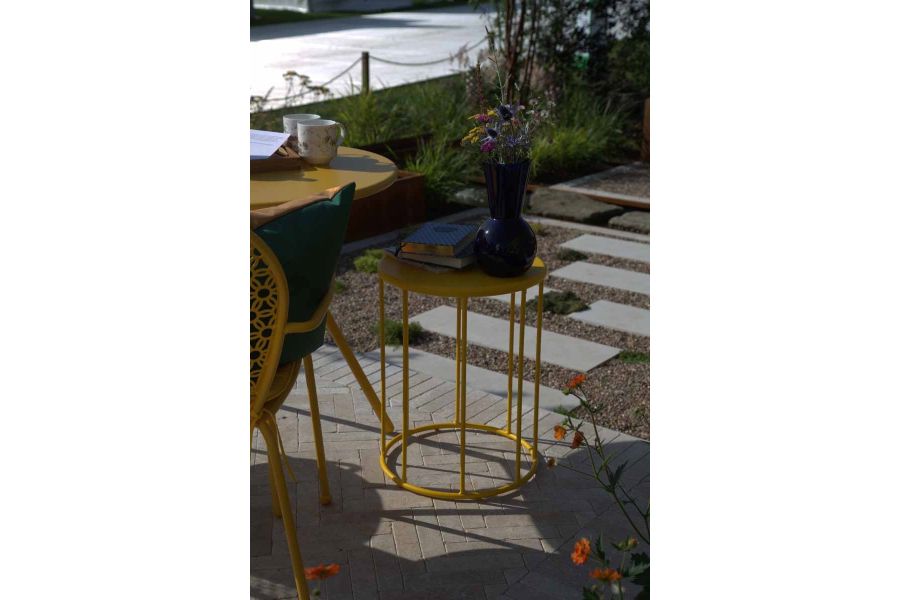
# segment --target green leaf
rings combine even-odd
[[[583,593],[582,600],[602,600],[600,595],[594,589],[583,587]]]
[[[616,487],[628,463],[626,461],[618,466],[610,477],[609,485],[612,487]]]
[[[605,553],[603,549],[603,535],[604,534],[600,533],[597,538],[595,542],[595,551],[596,553],[605,566],[606,561],[606,557]]]

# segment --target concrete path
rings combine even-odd
[[[545,330],[542,333],[542,342],[541,361],[579,371],[587,371],[616,356],[621,350],[613,347]],[[509,321],[487,316],[468,311],[468,343],[504,352],[508,351]],[[456,309],[448,306],[441,306],[410,318],[410,321],[418,321],[424,329],[455,339],[456,329]],[[525,326],[525,356],[531,360],[535,358],[536,327]],[[518,348],[518,324],[516,324],[516,343],[516,352]]]
[[[455,384],[456,365],[455,360],[410,347],[409,354],[409,365],[411,370]],[[493,371],[469,364],[467,368],[467,389],[478,390],[505,398],[507,394],[508,374]],[[580,405],[574,396],[564,394],[558,389],[541,386],[539,402],[541,407],[551,410],[558,408],[570,409]],[[386,362],[392,366],[402,368],[402,347],[386,347]],[[526,380],[523,384],[523,407],[533,406],[534,383]],[[366,358],[371,360],[380,366],[380,352],[377,350],[363,354]],[[517,379],[514,374],[513,401],[517,402]],[[380,382],[380,371],[372,376]]]
[[[329,343],[313,353],[328,478],[332,500],[326,507],[320,504],[306,382],[301,377],[276,415],[288,461],[299,482],[287,481],[296,514],[298,539],[306,566],[339,563],[339,574],[323,582],[323,598],[395,600],[469,598],[567,600],[579,597],[581,586],[590,584],[589,567],[574,567],[569,556],[579,537],[596,538],[601,531],[608,540],[621,540],[631,533],[627,521],[594,481],[561,465],[580,470],[591,468],[586,448],[571,449],[568,440],[554,441],[552,428],[563,418],[540,408],[538,412],[539,451],[542,458],[534,478],[517,491],[488,500],[465,502],[435,500],[402,490],[385,477],[379,465],[379,423],[336,348]],[[281,519],[273,517],[264,444],[257,432],[254,436],[250,472],[250,598],[262,600],[296,598]],[[459,482],[458,435],[450,431],[411,439],[408,449],[409,481],[450,488]],[[513,468],[511,441],[469,431],[467,437],[467,487],[478,488],[508,483]],[[616,464],[629,460],[622,480],[642,504],[649,500],[649,443],[602,427],[599,432]],[[454,410],[454,386],[442,380],[411,370],[410,425],[447,421]],[[506,398],[473,390],[468,399],[472,422],[505,423]],[[387,409],[395,422],[401,423],[399,404]],[[626,599],[635,597],[637,588],[626,581]],[[551,470],[543,460],[554,456],[560,464]],[[594,439],[593,427],[583,427],[589,443]],[[372,361],[359,357],[366,371],[372,370]],[[387,462],[396,467],[398,452],[392,452]],[[385,381],[396,387],[396,371]],[[534,423],[523,410],[523,423]]]
[[[602,300],[598,300],[590,305],[588,310],[569,314],[570,318],[610,329],[646,336],[650,336],[650,310]]]
[[[485,37],[482,13],[487,7],[475,10],[468,5],[425,10],[387,13],[256,27],[250,31],[250,94],[263,96],[273,87],[271,98],[282,98],[285,93],[283,74],[290,70],[309,76],[313,84],[324,84],[345,69],[360,57],[362,51],[369,51],[371,56],[404,63],[418,63],[448,58],[466,45],[473,46]],[[387,64],[371,60],[370,77],[373,90],[453,74],[458,66],[446,60],[438,64],[412,67]],[[350,76],[358,87],[361,77],[361,66],[357,66],[329,86],[335,98],[348,95]],[[478,53],[476,48],[468,54],[473,58]]]
[[[650,245],[611,238],[607,237],[585,234],[561,244],[561,247],[568,248],[582,252],[604,255],[650,263]]]
[[[642,273],[579,261],[551,272],[549,276],[563,278],[601,286],[616,288],[643,294],[650,295],[650,274]]]

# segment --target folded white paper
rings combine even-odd
[[[266,159],[271,156],[288,138],[290,134],[256,130],[250,130],[250,160]]]

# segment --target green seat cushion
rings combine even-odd
[[[289,301],[288,322],[306,321],[310,318],[328,291],[334,274],[346,231],[355,188],[352,183],[338,190],[331,198],[301,205],[297,209],[281,214],[257,227],[255,231],[269,246],[277,257],[284,271],[289,289]],[[284,364],[301,358],[313,352],[324,343],[325,319],[316,330],[307,333],[286,335],[279,364]]]

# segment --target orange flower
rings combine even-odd
[[[590,553],[590,541],[586,538],[582,538],[578,541],[577,541],[571,555],[572,562],[577,565],[583,565],[587,560]]]
[[[320,565],[308,568],[305,569],[305,576],[307,580],[321,580],[338,574],[340,570],[340,565],[334,563],[327,565]]]
[[[567,387],[571,389],[580,386],[586,379],[586,375],[582,373],[574,377],[568,382]]]
[[[577,448],[584,442],[585,438],[584,434],[580,431],[576,431],[570,446],[572,449]]]
[[[566,430],[563,426],[559,425],[554,425],[554,438],[557,440],[561,440],[565,438],[566,434]]]
[[[612,568],[595,568],[589,573],[590,577],[601,581],[614,582],[622,579],[622,575],[616,570]]]

